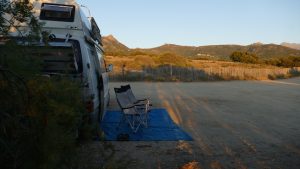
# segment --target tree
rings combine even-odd
[[[40,63],[32,53],[26,46],[21,46],[9,36],[12,29],[14,29],[23,37],[30,41],[35,41],[40,40],[41,34],[41,25],[32,13],[32,4],[27,1],[10,1],[2,0],[0,6],[0,38],[4,39],[6,43],[0,45],[0,164],[1,168],[10,169],[16,169],[20,168],[27,169],[35,168],[39,169],[56,168],[74,168],[72,159],[76,149],[75,142],[76,132],[81,121],[84,107],[81,98],[81,91],[79,85],[60,77],[54,78],[50,78],[39,76],[40,72]],[[24,24],[28,26],[29,30],[25,35],[19,27]]]
[[[187,59],[183,57],[175,55],[176,54],[170,53],[164,53],[160,55],[158,59],[158,63],[161,65],[171,65],[183,67],[187,66]]]
[[[22,36],[27,36],[27,38],[29,38],[33,40],[38,40],[40,37],[41,33],[41,29],[42,23],[38,22],[38,20],[34,15],[32,11],[33,7],[32,3],[29,2],[29,0],[16,0],[14,1],[2,0],[0,6],[0,36],[7,36],[11,30],[15,30],[16,31]],[[24,31],[23,33],[20,29],[20,27],[25,24],[30,28],[28,34],[24,35]]]
[[[253,63],[251,64],[259,63],[259,61],[258,57],[254,54],[253,53],[243,52],[236,51],[234,52],[230,55],[230,59],[235,62],[248,63]]]
[[[280,67],[300,67],[300,57],[294,56],[287,56],[289,57],[284,57],[269,59],[271,60],[266,60],[265,63],[268,64]]]

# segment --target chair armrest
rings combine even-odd
[[[146,98],[143,98],[145,99],[139,99],[138,102],[141,101],[146,101],[150,99]]]
[[[147,101],[150,102],[150,99],[148,98],[144,98],[146,99],[140,99],[135,102],[136,103],[143,102]]]
[[[128,105],[126,107],[122,107],[122,109],[128,109],[133,108],[137,106],[145,106],[145,104],[132,104]]]

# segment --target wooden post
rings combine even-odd
[[[170,64],[170,74],[171,80],[174,78],[172,77],[173,75],[173,71],[172,64]]]
[[[122,79],[124,82],[125,78],[125,69],[126,65],[124,63],[122,66]]]

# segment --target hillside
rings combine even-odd
[[[258,57],[266,59],[287,56],[300,56],[300,51],[279,45],[272,44],[260,45],[255,44],[246,46],[234,45],[216,45],[206,46],[192,47],[188,46],[168,45],[164,45],[156,48],[148,49],[143,49],[142,51],[156,54],[170,52],[170,53],[174,53],[181,56],[190,57],[215,57],[219,58],[226,59],[235,51],[249,52],[252,53],[256,54]]]
[[[236,45],[219,45],[201,46],[197,47],[193,46],[183,46],[172,44],[166,44],[158,47],[146,49],[130,49],[120,42],[115,38],[111,35],[103,38],[104,47],[108,55],[130,55],[133,53],[141,52],[147,54],[153,54],[157,55],[165,53],[173,53],[177,55],[186,57],[195,58],[203,57],[208,58],[228,59],[230,55],[235,51],[248,52],[256,54],[259,57],[265,59],[276,58],[286,56],[300,56],[300,50],[293,49],[285,46],[273,44],[265,44],[257,43],[250,45],[246,46]]]
[[[123,53],[128,51],[129,49],[128,47],[118,41],[113,35],[108,35],[110,36],[105,36],[102,38],[102,42],[104,46],[104,48],[107,54],[109,54],[119,52]]]
[[[285,42],[280,44],[283,46],[284,46],[294,49],[300,50],[300,44],[294,43],[289,43]]]

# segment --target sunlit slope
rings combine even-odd
[[[192,46],[183,46],[172,44],[166,44],[158,47],[146,49],[130,49],[120,42],[115,38],[111,35],[103,38],[104,47],[108,55],[134,55],[138,54],[151,55],[157,55],[165,53],[171,53],[175,54],[179,56],[194,58],[211,58],[224,59],[228,59],[230,55],[235,51],[248,52],[255,54],[260,58],[265,59],[276,58],[280,57],[293,56],[300,56],[300,50],[294,49],[284,46],[273,44],[262,44],[258,43],[246,46],[236,45],[221,45],[199,46],[200,47]]]

